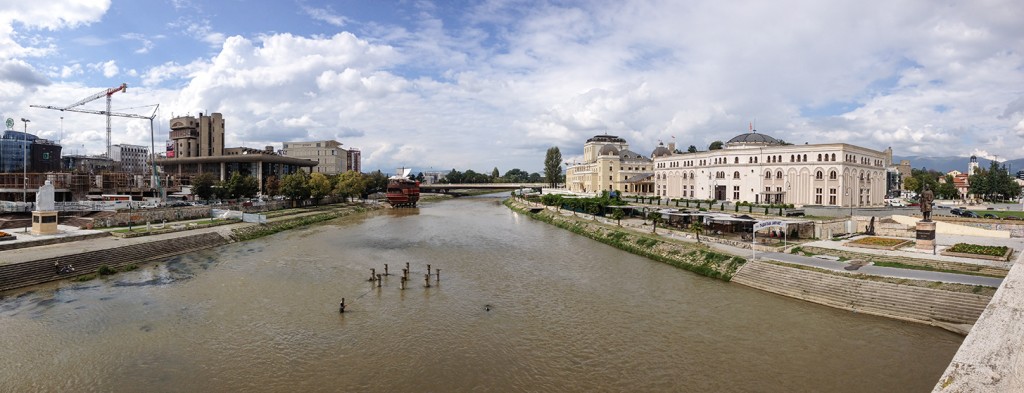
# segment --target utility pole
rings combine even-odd
[[[27,202],[27,157],[29,149],[28,150],[27,133],[27,125],[31,120],[24,118],[20,118],[24,125],[23,134],[23,202]]]

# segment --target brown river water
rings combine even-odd
[[[139,270],[88,282],[51,284],[3,294],[0,306],[0,391],[132,391],[571,392],[882,392],[923,392],[932,389],[963,338],[936,328],[828,308],[708,278],[633,255],[508,211],[495,197],[453,199],[412,209],[380,211],[143,265]],[[378,289],[368,282],[371,267],[381,272],[387,262],[392,273]],[[423,279],[427,263],[441,269],[440,283],[425,289]],[[407,261],[413,270],[409,288],[400,291],[398,276]],[[348,312],[338,314],[338,302],[345,297]]]

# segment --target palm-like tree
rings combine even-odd
[[[704,227],[702,223],[698,220],[693,222],[690,225],[690,229],[696,236],[698,243],[700,243],[700,233],[703,231]]]

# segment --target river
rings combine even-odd
[[[139,270],[89,282],[49,284],[6,294],[0,300],[0,391],[377,391],[381,392],[538,391],[546,392],[591,391],[925,392],[931,390],[963,339],[941,329],[837,310],[711,279],[636,256],[511,212],[494,197],[475,197],[427,204],[419,208],[380,211],[143,265]],[[367,281],[372,267],[381,273],[386,262],[392,272],[379,289]],[[441,270],[440,282],[425,289],[423,277],[428,263]],[[412,269],[410,288],[399,290],[399,274],[407,261]],[[348,307],[344,315],[337,312],[343,296]]]

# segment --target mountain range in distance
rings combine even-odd
[[[936,170],[945,173],[956,170],[966,174],[970,160],[970,157],[959,157],[955,156],[937,157],[913,156],[907,157],[893,156],[894,164],[898,164],[901,160],[909,160],[912,168],[917,169],[923,169]],[[1001,161],[1002,164],[1008,166],[1012,175],[1014,175],[1019,171],[1024,170],[1024,158],[1005,161]],[[978,157],[979,167],[985,169],[989,168],[991,160],[982,157]]]

